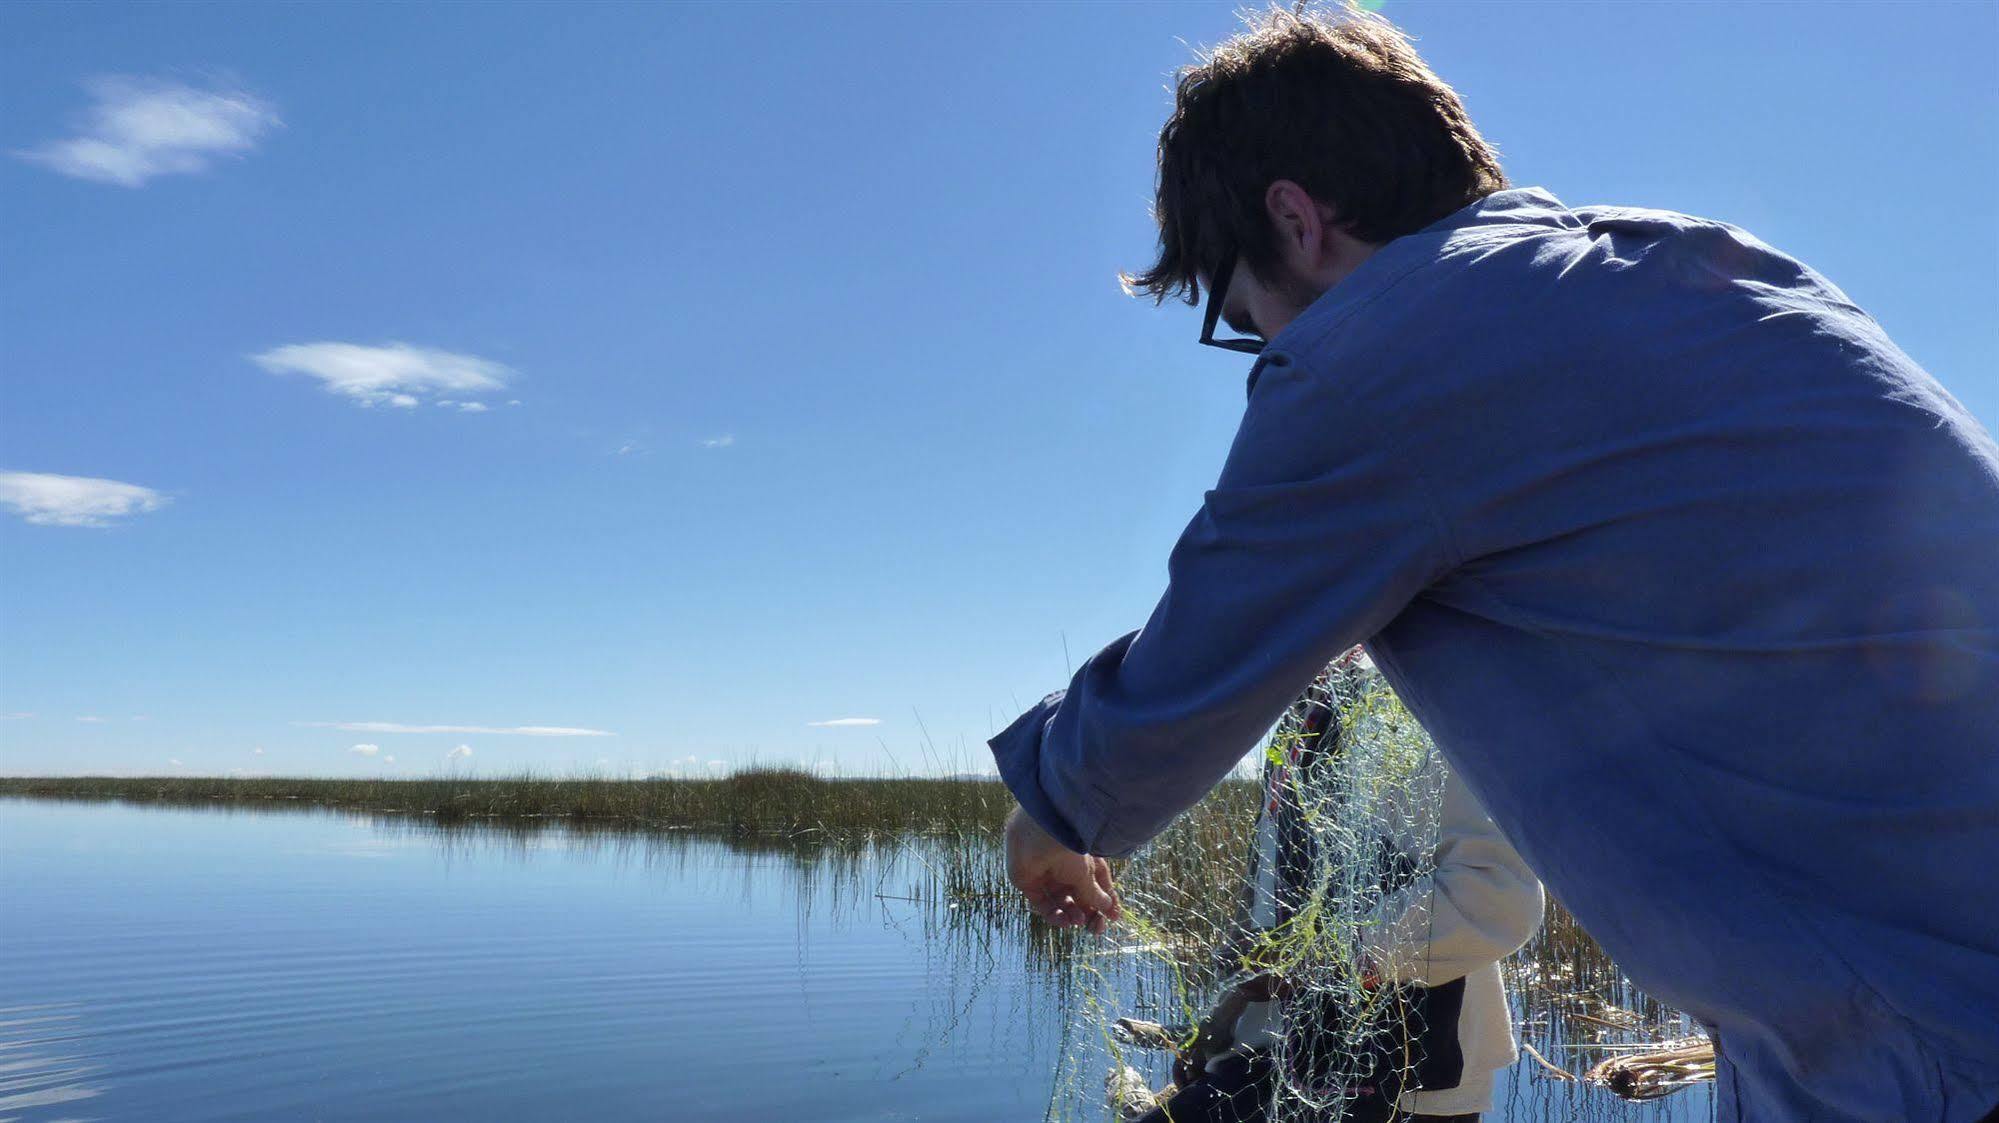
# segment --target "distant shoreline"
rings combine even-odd
[[[559,821],[639,828],[785,833],[819,830],[849,832],[996,831],[1013,802],[1002,783],[992,778],[826,778],[796,769],[764,768],[713,779],[559,779],[528,776],[494,778],[362,779],[258,777],[0,777],[0,797],[179,805],[278,808],[310,807],[432,817],[439,821]]]

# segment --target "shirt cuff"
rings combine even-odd
[[[1079,853],[1089,852],[1083,834],[1058,805],[1056,797],[1043,786],[1040,775],[1046,730],[1067,691],[1057,691],[1024,713],[988,742],[1001,778],[1025,814],[1064,847]]]

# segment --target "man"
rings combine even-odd
[[[1999,1106],[1999,445],[1830,281],[1734,227],[1662,211],[1567,207],[1542,189],[1512,189],[1458,100],[1392,28],[1374,18],[1271,13],[1183,74],[1159,144],[1159,260],[1131,282],[1157,298],[1209,288],[1208,315],[1253,338],[1218,342],[1256,353],[1249,404],[1220,478],[1172,554],[1168,590],[1143,629],[1113,644],[991,742],[1001,773],[1021,804],[1007,832],[1011,875],[1045,919],[1100,928],[1119,916],[1105,856],[1129,854],[1218,780],[1334,654],[1360,640],[1522,856],[1638,983],[1707,1023],[1719,1043],[1723,1120],[1980,1120]]]

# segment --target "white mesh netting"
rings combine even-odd
[[[1403,1092],[1457,1083],[1455,1015],[1463,984],[1423,985],[1434,866],[1446,770],[1433,744],[1372,665],[1355,651],[1327,669],[1281,719],[1262,753],[1260,782],[1238,774],[1119,871],[1127,918],[1103,941],[1078,949],[1067,965],[1072,1011],[1051,1118],[1114,1118],[1228,1123],[1390,1119]]]

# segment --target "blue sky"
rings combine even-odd
[[[984,738],[1095,648],[1142,622],[1164,580],[1164,556],[1216,473],[1239,411],[1244,358],[1195,346],[1196,314],[1124,298],[1114,273],[1148,260],[1151,153],[1173,68],[1232,29],[1231,3],[1059,5],[14,5],[0,9],[0,364],[0,499],[0,771],[309,774],[714,770],[754,760],[814,762],[843,772],[985,768]],[[1388,3],[1504,154],[1509,175],[1569,200],[1667,207],[1736,222],[1834,278],[1990,427],[1999,419],[1999,9],[1991,4],[1452,4]]]

